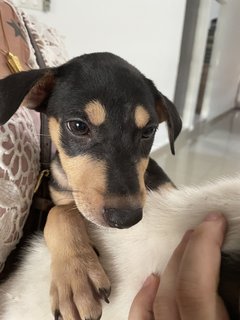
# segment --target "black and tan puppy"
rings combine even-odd
[[[46,242],[51,253],[52,263],[52,283],[51,287],[52,309],[57,318],[60,310],[64,319],[71,319],[78,312],[82,319],[98,319],[101,314],[101,305],[97,299],[102,298],[107,301],[110,292],[110,284],[89,241],[82,216],[76,213],[75,207],[86,218],[95,224],[117,228],[129,228],[141,220],[143,207],[147,188],[155,188],[169,180],[149,157],[150,151],[158,124],[167,121],[171,149],[174,154],[174,142],[181,129],[181,121],[173,104],[157,90],[153,83],[126,61],[110,53],[96,53],[78,57],[59,67],[18,73],[8,77],[0,81],[0,124],[5,123],[14,113],[21,104],[47,114],[49,121],[49,131],[57,150],[52,166],[52,181],[50,186],[52,197],[56,205],[50,212],[44,233]]]

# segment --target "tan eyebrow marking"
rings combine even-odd
[[[105,107],[97,100],[96,100],[89,102],[85,107],[85,109],[84,109],[90,121],[93,125],[98,126],[105,122],[106,116],[106,112]]]
[[[139,128],[143,128],[148,122],[150,118],[150,116],[146,109],[142,106],[140,105],[136,107],[134,116],[136,125]]]

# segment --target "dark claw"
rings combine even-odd
[[[62,318],[61,314],[59,310],[55,310],[54,315],[54,319],[57,320],[62,320]]]
[[[99,252],[95,246],[93,246],[93,249],[98,257],[100,257],[100,253]],[[98,319],[97,318],[97,320],[98,320]]]
[[[97,318],[96,319],[90,318],[85,318],[85,320],[100,320],[102,316],[102,314]]]
[[[101,288],[99,290],[99,294],[101,299],[103,299],[106,303],[110,303],[109,299],[107,298],[110,296],[111,290],[111,286],[109,289]]]

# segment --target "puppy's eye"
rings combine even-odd
[[[147,127],[143,129],[142,132],[142,139],[147,139],[151,137],[155,134],[156,130],[156,127]]]
[[[72,120],[67,122],[67,126],[68,130],[72,132],[73,134],[78,135],[87,135],[89,132],[90,131],[88,125],[84,122],[80,120]]]

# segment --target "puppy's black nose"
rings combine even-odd
[[[122,229],[124,228],[128,228],[134,225],[139,222],[142,218],[142,208],[134,209],[127,209],[105,208],[104,211],[103,215],[105,220],[110,227]]]

